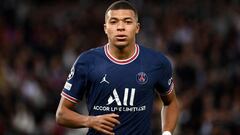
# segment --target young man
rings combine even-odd
[[[104,29],[109,41],[105,46],[89,50],[80,55],[74,64],[68,77],[67,81],[61,94],[62,97],[57,110],[56,117],[56,121],[61,125],[72,128],[78,128],[85,127],[89,128],[88,135],[99,135],[103,134],[112,135],[151,135],[151,116],[155,89],[160,94],[164,105],[162,112],[162,129],[164,135],[171,135],[175,127],[179,112],[179,109],[174,90],[174,85],[172,79],[172,73],[171,64],[163,54],[150,50],[135,43],[135,35],[139,32],[140,26],[138,22],[138,16],[134,7],[128,1],[118,1],[109,6],[105,14],[105,20]],[[88,116],[80,114],[74,111],[75,104],[81,101],[84,95],[86,97],[89,114]]]

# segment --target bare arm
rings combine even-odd
[[[175,94],[174,89],[170,94],[163,96],[161,96],[161,98],[163,102],[164,106],[163,105],[162,116],[162,131],[170,131],[172,134],[174,130],[175,129],[179,114],[179,112],[180,112],[178,103],[177,98]]]
[[[113,135],[113,129],[116,125],[120,123],[117,119],[119,116],[116,114],[108,114],[96,116],[90,116],[82,115],[74,111],[75,104],[68,100],[63,97],[62,96],[56,113],[56,122],[61,125],[66,127],[73,128],[84,128],[82,127],[92,128],[102,133],[109,135]]]

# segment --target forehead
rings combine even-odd
[[[120,9],[118,10],[109,10],[106,15],[105,18],[108,19],[115,18],[120,19],[129,18],[133,18],[134,19],[136,17],[134,11],[127,9]]]

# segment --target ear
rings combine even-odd
[[[104,28],[105,34],[107,34],[106,25],[107,24],[104,24]]]
[[[137,23],[136,28],[136,34],[138,34],[140,30],[140,23]]]

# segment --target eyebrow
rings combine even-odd
[[[133,20],[134,19],[130,17],[126,17],[122,19],[121,19],[114,17],[112,17],[108,20],[113,20],[111,19],[118,20],[125,20],[129,19]]]

